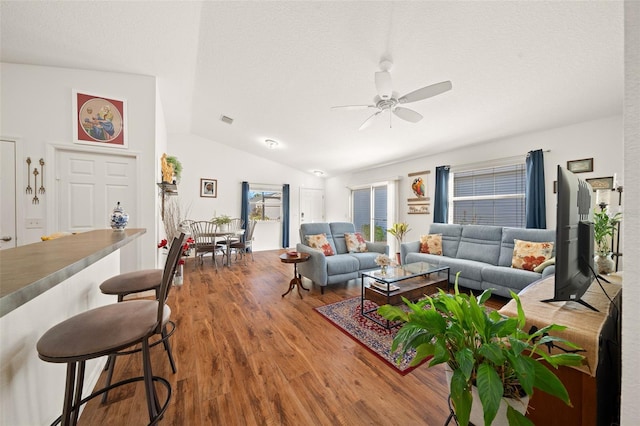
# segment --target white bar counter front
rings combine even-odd
[[[50,424],[61,414],[65,382],[66,364],[46,363],[38,358],[36,344],[41,335],[54,325],[74,315],[97,307],[116,302],[112,296],[102,295],[98,286],[107,278],[120,273],[120,256],[119,249],[145,233],[146,229],[128,229],[121,231],[104,229],[85,232],[0,251],[0,376],[0,425],[35,425]],[[104,358],[87,362],[84,390],[87,395],[92,391],[104,365]]]

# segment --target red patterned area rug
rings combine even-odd
[[[360,296],[331,304],[316,308],[317,312],[343,332],[365,347],[402,375],[406,375],[415,368],[409,365],[415,354],[413,350],[409,352],[398,362],[399,354],[390,352],[393,339],[399,328],[398,326],[389,330],[364,317],[360,313]],[[364,303],[365,310],[372,309],[378,305],[366,299]],[[382,321],[386,321],[373,311],[370,315],[376,317]]]

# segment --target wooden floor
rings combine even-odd
[[[193,263],[187,263],[184,285],[172,288],[168,303],[178,331],[171,338],[178,371],[173,375],[161,344],[151,349],[154,374],[169,379],[173,392],[168,410],[159,424],[172,425],[443,425],[449,413],[442,365],[428,369],[425,364],[403,377],[370,352],[333,326],[314,311],[316,307],[360,295],[359,281],[327,287],[323,296],[316,285],[300,299],[296,291],[281,298],[293,274],[293,266],[279,262],[280,251],[255,252],[255,262],[238,262],[216,273],[209,258],[194,271]],[[82,425],[148,424],[143,385],[138,383],[114,390],[104,406],[96,399],[88,403],[80,419]],[[113,381],[141,375],[141,357],[137,354],[118,358]],[[491,300],[494,309],[501,307],[505,299]],[[305,279],[305,286],[312,284]],[[98,385],[103,383],[104,373]]]

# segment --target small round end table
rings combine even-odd
[[[281,262],[286,263],[292,263],[294,266],[294,278],[290,281],[288,290],[281,296],[283,297],[292,291],[295,286],[297,286],[297,290],[300,297],[302,299],[301,287],[303,290],[310,291],[302,285],[301,276],[297,272],[297,264],[307,261],[310,257],[310,254],[306,253],[296,252],[298,253],[294,256],[284,253],[279,256]]]

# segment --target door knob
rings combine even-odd
[[[2,239],[2,241],[11,241],[12,239],[12,237],[10,236],[4,236],[0,239]]]

